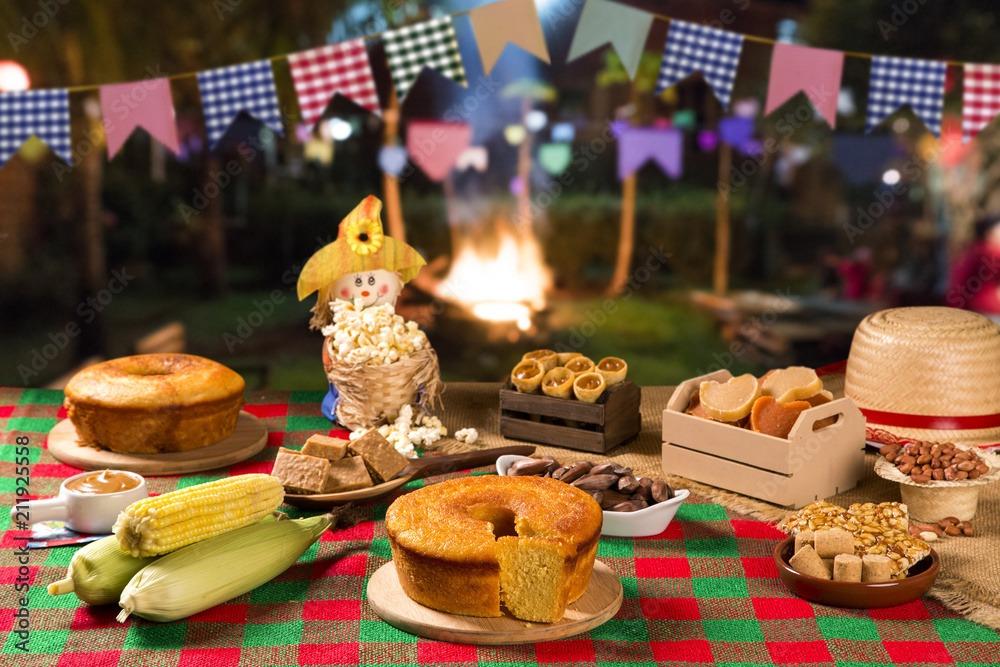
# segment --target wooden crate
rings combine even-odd
[[[864,470],[865,419],[852,401],[845,397],[803,411],[785,439],[686,414],[687,406],[703,380],[724,382],[733,376],[727,371],[720,371],[688,380],[677,387],[663,412],[663,438],[662,465],[665,472],[791,508],[799,508],[813,501],[826,498],[854,487],[862,477]],[[815,423],[836,416],[836,423],[816,430]]]
[[[508,438],[598,453],[604,453],[636,436],[641,428],[640,406],[641,394],[640,387],[627,380],[608,389],[596,403],[587,403],[572,399],[553,398],[542,394],[527,394],[516,391],[509,383],[500,390],[500,430],[502,435]]]

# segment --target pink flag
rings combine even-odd
[[[437,182],[442,181],[454,166],[471,141],[471,128],[468,124],[437,121],[413,121],[408,124],[407,135],[407,151],[411,160],[417,164],[429,178]]]
[[[824,117],[831,128],[835,127],[837,105],[844,58],[843,52],[807,47],[784,43],[774,45],[770,71],[770,80],[765,107],[765,115],[770,113],[800,91],[806,95],[820,115]]]
[[[169,79],[163,78],[108,85],[100,87],[100,97],[109,159],[115,156],[135,128],[142,127],[152,136],[175,154],[179,153],[180,147]]]

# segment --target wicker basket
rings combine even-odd
[[[865,413],[869,426],[884,429],[896,435],[923,440],[976,444],[1000,442],[1000,428],[997,424],[1000,402],[1000,327],[981,315],[952,308],[936,307],[913,307],[884,310],[865,317],[855,333],[847,363],[844,392]],[[975,427],[986,422],[986,427]]]
[[[396,417],[403,406],[414,403],[421,411],[432,413],[439,407],[442,386],[437,355],[432,348],[428,347],[388,365],[373,366],[339,363],[330,352],[331,339],[327,338],[324,344],[324,367],[328,378],[340,394],[336,409],[337,422],[352,430],[369,428]]]

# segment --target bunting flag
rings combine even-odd
[[[633,174],[646,162],[651,159],[657,163],[665,174],[677,180],[682,174],[682,158],[683,136],[680,130],[673,128],[643,128],[625,127],[618,130],[618,176],[621,181]]]
[[[466,78],[453,25],[450,17],[443,17],[382,33],[389,67],[400,103],[425,67],[433,69],[462,86],[466,86]]]
[[[483,146],[470,146],[463,151],[459,156],[454,167],[458,170],[465,170],[472,169],[478,172],[485,172],[488,167],[489,162],[487,149]]]
[[[430,179],[436,182],[442,181],[456,164],[461,154],[469,147],[472,134],[471,126],[465,123],[458,123],[439,121],[412,121],[407,127],[407,151],[411,160],[419,166]]]
[[[210,149],[216,145],[239,113],[246,112],[280,135],[283,131],[281,116],[271,64],[268,59],[204,71],[196,74],[201,94]]]
[[[728,107],[743,44],[743,35],[677,20],[671,19],[656,88],[657,94],[696,72],[700,72],[724,108]]]
[[[71,148],[71,124],[69,102],[69,92],[65,89],[42,89],[10,92],[0,94],[0,168],[4,165],[26,140],[35,136],[49,146],[53,153],[69,164],[73,162]]]
[[[107,149],[109,160],[115,156],[135,129],[140,127],[176,155],[181,150],[170,83],[166,77],[127,83],[105,85],[100,88],[100,96],[103,124],[107,141]]]
[[[332,98],[338,93],[370,112],[380,114],[379,100],[364,39],[360,38],[317,48],[289,55],[288,59],[293,82],[304,121],[310,126],[315,125]]]
[[[392,176],[399,176],[405,167],[407,162],[407,156],[406,149],[401,146],[394,145],[381,147],[378,158],[379,165],[382,171]]]
[[[963,117],[962,121],[963,139],[967,141],[974,137],[1000,113],[1000,65],[990,64],[977,64],[969,63],[964,66],[963,95]]]
[[[632,7],[606,0],[587,0],[580,17],[570,48],[567,62],[571,62],[587,53],[609,43],[618,55],[630,79],[634,79],[636,74],[651,25],[654,17],[650,14]]]
[[[908,105],[916,116],[921,119],[929,131],[936,136],[940,135],[944,96],[944,87],[947,66],[946,62],[883,56],[876,56],[872,58],[866,124],[866,133],[870,131],[887,117],[904,105]]]
[[[799,92],[803,92],[831,128],[835,127],[837,106],[844,59],[844,52],[807,47],[785,43],[776,43],[773,48],[770,70],[770,79],[764,113],[769,114]]]
[[[518,46],[546,63],[550,63],[550,58],[534,0],[501,0],[471,10],[469,14],[485,73],[490,74],[501,54],[508,43]]]
[[[752,119],[738,116],[730,116],[722,119],[719,123],[719,137],[721,141],[733,147],[741,148],[747,144],[752,138],[754,127],[754,123]]]
[[[571,145],[566,143],[547,143],[540,145],[538,153],[538,159],[540,164],[546,172],[552,175],[557,176],[563,173],[568,167],[571,161],[572,155]]]

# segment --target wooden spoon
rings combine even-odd
[[[410,481],[427,477],[432,475],[456,471],[495,463],[499,456],[511,454],[530,456],[536,448],[532,445],[516,445],[450,455],[430,456],[414,460],[393,479],[371,487],[347,491],[323,494],[285,494],[285,503],[302,508],[326,508],[339,503],[378,498],[395,490]]]

